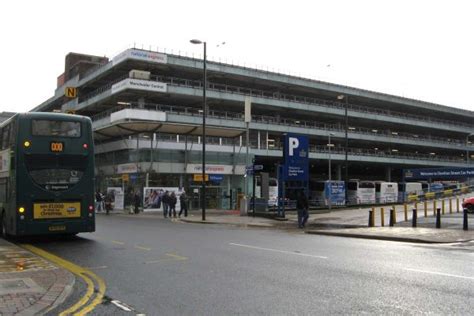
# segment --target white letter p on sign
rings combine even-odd
[[[293,156],[294,154],[294,149],[298,148],[299,146],[299,142],[298,138],[290,137],[289,138],[289,156]]]

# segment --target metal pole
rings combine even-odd
[[[203,60],[203,112],[202,135],[202,196],[201,200],[202,204],[202,220],[205,221],[206,204],[206,181],[205,177],[206,173],[206,167],[205,169],[206,163],[206,112],[207,108],[206,101],[206,88],[207,84],[206,55],[206,42],[203,42],[204,51]]]
[[[469,137],[473,135],[472,133],[466,136],[466,150],[467,164],[470,164],[470,155],[469,146],[468,148],[469,144]]]
[[[329,189],[329,198],[328,205],[330,211],[332,207],[332,185],[331,172],[332,174],[331,167],[331,134],[329,134],[328,137],[328,143],[329,141],[328,148],[328,157],[328,171]]]
[[[252,178],[253,182],[253,186],[252,199],[253,202],[252,207],[252,213],[253,217],[255,217],[256,205],[256,195],[255,197],[256,184],[255,173]],[[262,180],[260,180],[261,186],[262,189]]]
[[[247,172],[247,168],[249,165],[249,122],[247,122],[246,125],[246,156],[245,160],[246,168],[246,174]],[[248,198],[248,177],[250,176],[248,173],[244,179],[244,193],[247,200]]]
[[[345,171],[344,180],[347,185],[348,177],[348,96],[346,96],[345,99]],[[346,189],[346,193],[347,195],[347,191]]]

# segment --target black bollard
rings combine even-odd
[[[417,227],[417,210],[415,207],[412,211],[412,227]]]
[[[389,226],[392,227],[394,226],[395,222],[395,209],[391,208],[393,209],[390,209],[390,215]]]
[[[438,208],[436,210],[436,228],[441,228],[441,210],[442,209]]]
[[[368,226],[370,227],[374,227],[375,223],[374,222],[374,212],[373,210],[369,210],[369,217]]]
[[[469,210],[465,209],[463,211],[463,230],[468,230],[468,211]]]

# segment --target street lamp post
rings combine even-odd
[[[345,133],[345,149],[344,147],[345,155],[345,160],[344,167],[345,171],[344,176],[344,180],[347,184],[348,178],[348,97],[344,95],[338,95],[336,99],[340,100],[344,99],[345,101],[344,112],[345,128],[344,127]]]
[[[329,133],[328,136],[328,171],[329,189],[329,193],[328,206],[330,211],[332,208],[332,179],[331,160],[331,145],[332,147],[331,140],[331,136],[335,136],[334,135],[333,133]]]
[[[206,172],[206,108],[207,110],[206,101],[207,72],[206,67],[206,42],[197,39],[193,39],[189,41],[193,44],[203,44],[203,103],[202,110],[203,114],[202,133],[202,183],[201,194],[202,216],[202,220],[205,221],[206,204],[206,178],[205,180]]]

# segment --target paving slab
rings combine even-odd
[[[63,302],[71,292],[75,281],[74,276],[68,271],[55,265],[44,259],[12,243],[0,238],[0,315],[34,315],[43,314],[56,307]]]

